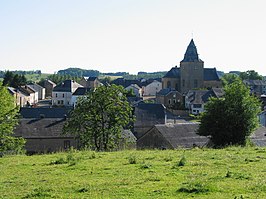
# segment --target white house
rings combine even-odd
[[[157,94],[162,88],[162,83],[156,80],[153,81],[145,86],[142,87],[142,92],[143,96],[156,96],[156,92]]]
[[[132,90],[133,90],[133,92],[136,96],[137,97],[141,97],[142,95],[142,89],[136,84],[130,84],[130,85],[125,88],[125,89],[129,91]]]
[[[85,95],[86,93],[90,91],[90,88],[80,87],[76,89],[76,90],[72,95],[71,102],[71,106],[72,104],[75,108],[78,98]]]
[[[38,92],[36,91],[32,88],[26,85],[24,86],[20,86],[18,89],[21,94],[23,94],[20,96],[24,96],[26,101],[26,104],[29,105],[35,105],[38,101]]]
[[[31,83],[33,84],[29,84],[27,85],[33,89],[38,92],[38,99],[41,100],[45,99],[45,88],[44,88],[41,86],[35,83]]]
[[[72,80],[65,80],[65,81],[55,87],[54,88],[52,92],[52,105],[55,106],[72,106],[71,102],[72,96],[72,95],[79,87],[83,87],[83,86]]]

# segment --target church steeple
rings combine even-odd
[[[181,62],[197,62],[201,61],[198,56],[197,49],[194,43],[193,39],[192,38],[189,44],[185,53],[184,58]]]

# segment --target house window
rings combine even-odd
[[[64,143],[64,149],[69,149],[70,147],[70,140],[65,140]]]
[[[57,92],[55,95],[56,99],[57,97]]]
[[[194,81],[194,88],[197,88],[198,86],[198,80],[196,78]]]
[[[63,99],[64,98],[64,94],[62,94]]]

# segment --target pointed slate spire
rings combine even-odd
[[[184,59],[180,62],[194,62],[201,61],[198,56],[197,49],[194,43],[193,39],[192,38],[187,48],[186,52],[184,56]]]

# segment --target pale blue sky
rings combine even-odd
[[[166,71],[180,62],[190,41],[192,34],[201,59],[205,62],[205,67],[215,67],[219,70],[227,72],[231,70],[239,70],[244,71],[252,69],[258,71],[261,75],[266,75],[266,1],[262,0],[0,0],[0,70],[40,70],[51,73],[69,67],[78,67],[86,69],[94,69],[104,72],[112,72],[123,71],[134,73],[141,71]]]

